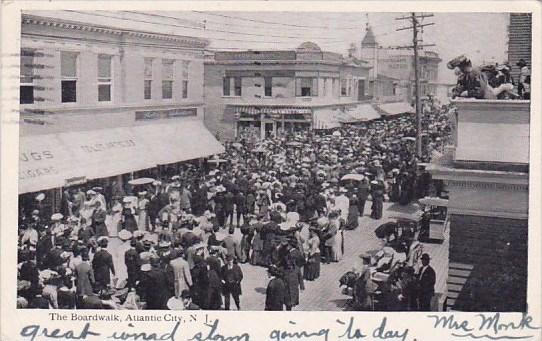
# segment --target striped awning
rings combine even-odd
[[[246,115],[274,114],[276,115],[301,114],[306,115],[312,113],[312,110],[310,108],[302,107],[284,107],[262,106],[234,106],[233,109],[234,112]]]

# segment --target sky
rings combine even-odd
[[[127,11],[40,11],[31,14],[48,16],[106,25],[127,29],[135,29],[163,33],[202,37],[210,41],[210,49],[240,50],[245,49],[293,49],[305,41],[312,41],[318,44],[323,50],[345,54],[350,44],[354,43],[358,48],[365,34],[366,24],[369,23],[376,36],[377,43],[385,47],[412,45],[412,30],[395,31],[399,28],[411,26],[409,20],[395,20],[397,18],[406,16],[410,13],[354,12],[209,12],[186,11],[182,12],[166,11],[141,12]],[[435,23],[423,28],[423,43],[437,45],[425,49],[437,52],[442,59],[439,71],[439,81],[443,83],[453,83],[455,79],[452,71],[446,69],[446,61],[465,53],[476,65],[484,61],[502,62],[506,60],[508,14],[496,13],[433,13],[432,17],[424,18],[422,23]]]

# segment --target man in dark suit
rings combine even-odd
[[[233,225],[233,213],[234,209],[235,197],[233,193],[229,190],[225,193],[223,203],[224,204],[225,220],[224,222],[227,224]]]
[[[76,265],[75,270],[76,282],[77,305],[80,309],[83,303],[83,297],[93,295],[93,286],[95,282],[94,273],[89,261],[88,251],[84,251],[82,254],[82,262]]]
[[[136,249],[137,242],[134,238],[130,242],[130,249],[127,250],[124,255],[125,259],[125,263],[127,270],[127,277],[128,275],[127,284],[127,288],[135,288],[138,277],[139,270],[141,265],[141,259]]]
[[[226,258],[227,264],[222,267],[222,273],[223,293],[225,300],[225,310],[230,310],[230,294],[233,298],[238,311],[240,308],[240,300],[239,296],[242,294],[241,287],[241,282],[243,278],[243,274],[240,267],[236,264],[234,264],[234,257],[229,254]]]
[[[108,243],[107,237],[102,237],[98,239],[98,243],[100,250],[96,252],[92,261],[96,285],[96,290],[102,290],[107,288],[110,286],[111,280],[110,273],[115,274],[115,270],[112,259],[112,255],[106,250]]]
[[[436,275],[434,269],[429,265],[430,261],[430,257],[428,253],[424,253],[421,258],[422,262],[422,266],[419,271],[418,274],[419,287],[418,298],[419,307],[420,311],[431,311],[431,301],[435,291],[434,287],[436,280]]]

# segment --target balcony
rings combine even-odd
[[[461,99],[452,101],[457,109],[454,131],[455,137],[455,151],[454,162],[456,166],[468,168],[469,163],[479,169],[486,169],[480,165],[491,165],[498,168],[496,170],[504,165],[526,169],[529,162],[530,112],[530,101],[520,100],[489,100]]]

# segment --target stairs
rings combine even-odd
[[[469,278],[474,266],[469,264],[450,262],[449,265],[447,283],[447,297],[446,301],[447,311],[454,311],[455,302],[456,302],[461,292],[463,287]]]

